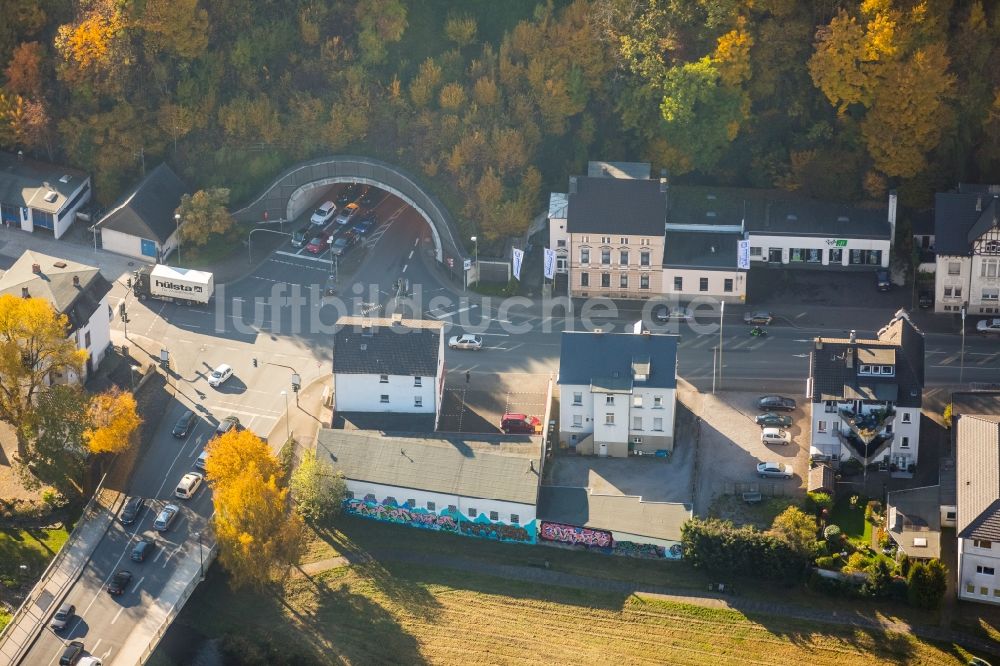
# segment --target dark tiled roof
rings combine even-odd
[[[434,437],[386,437],[374,432],[320,429],[317,440],[317,457],[330,463],[348,479],[409,489],[535,505],[540,477],[540,448],[531,454],[499,453],[479,447],[459,446],[446,439]],[[400,503],[407,497],[396,497]]]
[[[175,212],[179,205],[183,195],[188,193],[187,187],[166,163],[161,163],[120,200],[111,209],[98,223],[101,228],[114,230],[123,233],[164,243],[176,229]]]
[[[27,206],[55,214],[77,190],[88,177],[85,172],[63,166],[38,161],[27,158],[19,160],[15,154],[0,151],[0,202],[8,205]],[[58,193],[54,201],[48,202],[43,199],[50,189]],[[44,187],[47,182],[49,187]]]
[[[989,228],[997,223],[997,217],[1000,212],[1000,202],[997,198],[1000,194],[990,192],[990,186],[973,186],[962,184],[957,192],[937,193],[935,197],[934,221],[935,249],[939,255],[968,256],[971,252],[971,242],[980,236]]]
[[[940,556],[940,511],[941,503],[939,486],[935,485],[891,492],[887,494],[888,516],[888,529],[892,537],[909,557],[927,558],[936,558]]]
[[[724,233],[685,231],[666,231],[665,239],[663,267],[737,269],[737,245],[742,236],[738,233]]]
[[[666,219],[667,194],[661,190],[659,181],[600,177],[595,178],[576,176],[570,178],[570,190],[568,194],[567,231],[571,233],[586,233],[662,236]]]
[[[635,387],[676,388],[676,374],[677,336],[660,334],[601,333],[566,331],[561,337],[559,384],[588,385],[592,383],[606,387],[612,383],[626,391],[633,374],[633,360],[637,357],[649,358],[650,372],[645,381],[633,381]]]
[[[889,324],[879,331],[876,339],[858,339],[852,344],[848,339],[833,339],[817,338],[822,348],[814,348],[811,357],[812,401],[847,399],[861,399],[891,401],[901,407],[920,407],[922,403],[922,390],[924,383],[924,337],[922,332],[913,325],[905,311],[899,310]],[[888,350],[895,350],[895,376],[858,376],[859,355],[874,358],[885,357]],[[847,354],[850,349],[855,355],[851,368],[847,366]]]
[[[681,537],[681,525],[692,517],[691,505],[663,502],[648,502],[637,496],[607,495],[591,494],[587,488],[547,486],[542,486],[539,495],[537,518],[546,521],[660,539],[679,541]]]
[[[959,537],[1000,541],[1000,415],[974,415],[966,414],[958,418],[956,423],[957,477],[958,510],[956,529]]]
[[[337,321],[333,351],[333,371],[342,374],[375,374],[404,375],[430,377],[437,375],[438,355],[441,350],[441,338],[444,325],[441,321],[403,320],[396,322],[387,318],[342,317]]]
[[[69,320],[71,333],[86,325],[104,297],[111,289],[111,285],[101,274],[98,268],[28,250],[24,253],[0,279],[0,294],[8,294],[21,297],[26,287],[30,297],[46,299],[56,312],[66,315]],[[33,271],[33,264],[40,265],[40,274]],[[74,277],[79,281],[74,285]]]

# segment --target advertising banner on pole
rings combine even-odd
[[[750,266],[750,242],[747,240],[740,240],[738,243],[738,269],[745,270],[749,270]]]
[[[524,251],[516,248],[512,250],[512,260],[513,274],[516,279],[520,280],[520,273],[524,255]]]
[[[554,275],[556,260],[556,255],[555,250],[548,248],[544,249],[544,277],[548,279],[554,279]]]

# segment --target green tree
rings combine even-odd
[[[459,15],[453,14],[448,16],[445,23],[445,35],[460,48],[467,46],[475,41],[477,29],[477,23],[474,17],[466,15]]]
[[[181,224],[179,233],[182,241],[199,246],[205,245],[212,236],[226,233],[235,225],[234,220],[227,210],[230,190],[224,188],[212,188],[205,190],[200,190],[192,195],[185,194],[175,212],[180,215]]]
[[[377,64],[384,61],[387,53],[386,44],[400,41],[408,24],[406,5],[400,0],[370,0],[356,6],[355,15],[359,25],[358,43],[364,63]]]
[[[146,0],[143,6],[142,16],[135,21],[146,33],[146,41],[154,50],[172,53],[186,59],[198,58],[206,51],[209,39],[209,18],[206,10],[198,7],[198,0]]]
[[[297,512],[306,520],[318,523],[326,523],[339,516],[347,491],[347,487],[342,473],[336,472],[330,464],[317,459],[314,452],[309,451],[305,453],[299,465],[291,475],[290,488]]]
[[[790,506],[775,518],[769,532],[787,542],[795,551],[806,555],[811,554],[817,537],[817,526],[815,518],[794,506]]]
[[[66,497],[81,497],[83,490],[83,474],[88,453],[84,440],[84,433],[88,426],[89,397],[78,384],[56,384],[38,394],[25,455],[20,458],[18,469],[23,483],[30,489],[37,489],[44,485],[50,485]]]
[[[890,592],[890,587],[892,580],[892,569],[884,557],[877,557],[873,563],[865,570],[868,578],[862,586],[861,591],[863,595],[875,598],[883,598],[888,596]]]
[[[910,567],[907,582],[907,594],[909,603],[917,607],[927,609],[934,609],[938,607],[946,591],[947,585],[947,571],[945,566],[936,558],[925,563],[921,561],[914,562]]]

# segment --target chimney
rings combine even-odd
[[[659,189],[661,193],[665,193],[668,191],[669,187],[667,179],[664,177],[659,178],[660,185]]]
[[[849,337],[849,342],[853,344],[854,343],[856,342],[856,330],[852,329],[850,332]]]
[[[80,288],[80,281],[79,276],[75,275],[74,275],[72,279],[74,287]]]
[[[845,364],[847,368],[853,368],[854,362],[853,364],[854,358],[854,347],[849,347],[845,352]]]
[[[815,349],[818,350],[822,350],[823,346],[823,342],[822,338],[818,337],[815,340]]]
[[[41,275],[41,271],[40,264],[36,263],[32,263],[32,273]]]
[[[391,321],[392,325],[397,326],[402,326],[403,317],[402,313],[393,313],[391,317]]]
[[[897,217],[897,194],[896,190],[890,190],[889,194],[888,213],[888,220],[890,227],[890,247],[895,241],[895,236]]]
[[[981,195],[977,197],[976,210],[976,212],[982,212],[982,197]]]
[[[30,296],[28,287],[24,286],[26,287],[22,287],[22,298],[29,298]]]

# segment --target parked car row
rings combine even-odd
[[[321,204],[313,213],[308,224],[292,232],[291,244],[295,247],[303,247],[312,254],[320,254],[329,247],[339,257],[377,226],[377,215],[371,208],[375,203],[379,190],[373,187],[350,184],[340,192],[336,201],[328,200]],[[331,229],[334,222],[336,227]]]

